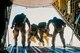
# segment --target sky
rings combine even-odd
[[[13,29],[11,29],[12,22],[14,18],[17,14],[24,13],[26,15],[32,25],[33,23],[38,24],[40,22],[46,22],[47,23],[49,19],[51,19],[55,16],[59,18],[61,18],[61,17],[54,7],[52,6],[46,7],[42,7],[38,8],[40,7],[36,8],[29,8],[15,5],[13,5],[12,8],[11,13],[10,20],[8,28],[8,32],[7,35],[8,33],[7,40],[8,40],[10,40],[6,42],[13,45],[14,45],[14,40],[13,33]],[[72,33],[72,29],[71,31],[70,27],[66,26],[65,30],[64,31],[64,37],[67,45],[68,43],[69,45],[69,43],[71,39]],[[60,39],[59,34],[57,34],[56,40],[55,44],[57,45],[55,46],[62,46],[62,43]],[[73,45],[75,45],[80,46],[80,44],[76,37],[75,38],[75,34],[73,40]],[[21,45],[21,41],[22,37],[21,39],[21,33],[19,33],[18,40],[18,45]],[[52,34],[54,29],[53,25],[51,23],[50,26],[50,32],[48,33]],[[52,39],[53,38],[49,37],[49,46],[53,46],[52,45],[51,43]],[[36,43],[32,42],[31,45],[32,46],[38,46],[38,43]],[[27,37],[28,37],[26,32],[26,46],[27,46]],[[26,31],[28,30],[28,27],[26,23]],[[9,38],[10,39],[8,39],[8,38]],[[45,46],[46,46],[46,45],[45,44]]]

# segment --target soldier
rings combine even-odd
[[[46,22],[40,22],[38,25],[39,32],[41,40],[41,42],[43,45],[44,47],[44,43],[43,39],[45,38],[45,39],[47,43],[48,46],[49,44],[49,39],[48,41],[49,32],[47,30],[46,26],[47,26]],[[45,34],[45,35],[44,36],[44,34]]]
[[[9,7],[13,4],[11,0],[0,0],[0,53],[3,49],[3,45],[5,44],[2,44],[2,40],[1,42],[3,35],[4,37],[4,33],[6,29],[6,21],[7,23],[6,18],[8,16],[5,16],[7,11],[6,12],[7,8],[8,7]]]
[[[16,15],[12,23],[12,25],[11,29],[13,29],[14,26],[13,35],[14,33],[15,46],[17,46],[17,38],[19,34],[19,31],[21,31],[22,39],[22,44],[24,48],[25,46],[25,33],[26,35],[25,25],[26,21],[30,30],[30,23],[28,19],[24,13],[22,13],[17,15]]]
[[[65,21],[64,23],[62,20],[55,17],[54,18],[49,20],[48,23],[47,27],[49,31],[49,26],[51,22],[54,26],[54,30],[52,38],[52,48],[55,48],[55,39],[57,34],[59,33],[61,40],[63,44],[64,49],[65,47],[65,41],[63,33],[64,35],[64,27],[66,27]]]
[[[33,36],[37,38],[37,40],[41,41],[40,40],[38,33],[38,26],[36,24],[32,24],[31,27],[31,28],[28,35],[29,36],[28,39],[28,47],[30,47],[31,42],[30,38],[31,40],[31,36],[32,38]],[[32,39],[32,41],[33,41],[33,40]]]

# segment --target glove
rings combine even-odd
[[[11,26],[11,29],[13,29],[13,26]]]
[[[51,31],[49,30],[51,29],[47,28],[47,32]]]
[[[30,31],[32,34],[31,26],[29,29],[29,33]]]
[[[44,42],[41,38],[40,41],[40,42]]]

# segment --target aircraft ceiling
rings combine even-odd
[[[13,3],[19,5],[27,7],[42,7],[45,6],[43,7],[51,5],[57,0],[13,0]]]

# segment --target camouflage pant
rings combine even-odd
[[[37,33],[37,29],[35,32],[35,30],[31,32],[29,32],[28,37],[28,47],[30,47],[31,41],[30,42],[31,37],[34,37],[32,36],[36,37],[36,39],[40,41],[40,39]]]
[[[47,43],[48,46],[49,44],[48,38],[49,34],[50,33],[46,30],[48,29],[43,28],[39,28],[39,32],[41,40],[41,41],[43,44],[44,47],[44,43],[43,39],[45,39]],[[46,34],[46,36],[43,35]]]
[[[63,44],[64,49],[65,47],[65,41],[63,33],[64,35],[64,29],[60,28],[56,28],[58,29],[54,29],[53,35],[52,38],[52,46],[56,47],[55,46],[55,39],[57,34],[59,33],[61,40]]]
[[[24,48],[25,44],[25,33],[26,35],[25,25],[20,26],[22,27],[15,26],[14,30],[13,31],[14,36],[15,46],[17,45],[17,38],[19,34],[19,30],[21,32],[22,38],[22,44]]]

